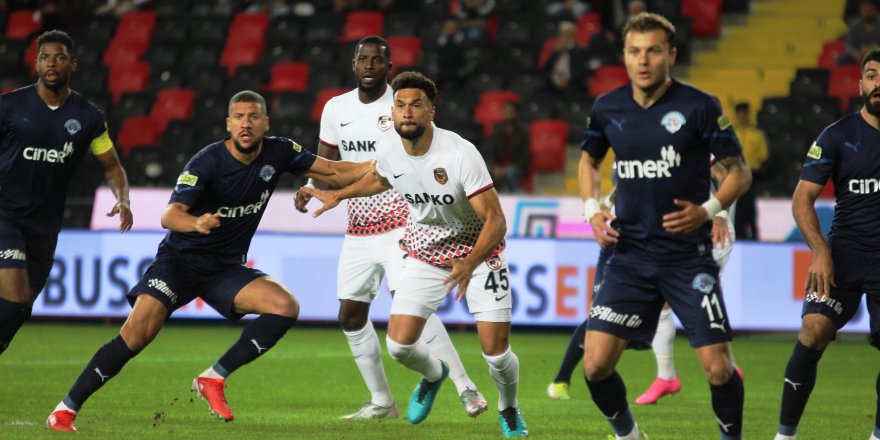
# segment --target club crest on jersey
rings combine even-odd
[[[383,131],[386,131],[392,127],[393,125],[392,121],[390,116],[386,115],[383,115],[378,117],[378,128]]]
[[[258,176],[266,182],[269,182],[276,172],[273,166],[267,164],[262,167]]]
[[[714,288],[715,282],[715,278],[711,275],[707,273],[699,273],[693,280],[692,284],[692,288],[704,294],[708,294],[712,292]]]
[[[501,268],[502,264],[502,262],[500,258],[496,256],[497,257],[492,257],[491,259],[487,260],[487,265],[492,271],[497,270]]]
[[[442,185],[445,185],[448,181],[448,176],[446,170],[443,168],[435,168],[433,171],[435,180]]]
[[[686,124],[686,120],[683,114],[677,111],[672,111],[667,113],[663,116],[661,120],[661,124],[666,128],[666,130],[673,134],[680,130],[682,126]]]
[[[70,135],[73,135],[82,129],[81,123],[76,119],[70,119],[65,122],[64,127]]]

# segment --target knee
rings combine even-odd
[[[353,310],[341,307],[338,314],[338,321],[341,328],[345,331],[354,331],[362,329],[366,324],[368,320],[368,313],[363,313],[359,310]]]
[[[722,385],[727,383],[735,372],[731,362],[723,360],[719,360],[704,366],[704,374],[710,384],[717,385]]]
[[[808,315],[804,318],[801,330],[799,334],[799,341],[805,346],[812,349],[821,351],[825,350],[833,337],[835,331],[829,319],[823,316],[814,318]]]
[[[128,348],[133,352],[138,353],[141,351],[154,340],[158,333],[158,329],[153,329],[148,326],[137,326],[126,324],[121,328],[120,335]]]
[[[412,354],[414,350],[414,345],[403,345],[393,341],[390,337],[386,336],[386,346],[389,354],[395,361],[400,362],[404,361],[409,358]]]
[[[279,297],[270,307],[269,313],[278,315],[294,319],[297,319],[300,311],[300,306],[296,298],[288,294]]]
[[[584,374],[587,380],[591,382],[601,381],[609,377],[614,372],[614,367],[609,363],[596,358],[595,356],[586,355],[583,362]]]

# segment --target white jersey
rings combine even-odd
[[[405,199],[410,211],[404,243],[411,257],[432,265],[441,266],[445,260],[465,257],[472,251],[484,224],[471,205],[468,199],[494,187],[490,175],[483,159],[473,144],[450,131],[434,126],[432,144],[425,155],[417,157],[407,154],[399,137],[382,139],[382,155],[378,156],[377,172],[389,182]],[[505,244],[503,239],[491,256],[496,256],[503,251]]]
[[[387,136],[399,139],[390,116],[393,93],[389,86],[378,100],[368,104],[362,103],[358,97],[358,88],[331,99],[325,104],[321,119],[319,138],[322,143],[338,149],[341,160],[360,162],[376,159],[380,152],[377,147],[381,138]],[[348,213],[349,223],[345,234],[358,236],[382,234],[406,225],[408,213],[407,206],[402,197],[394,189],[369,197],[348,200]]]

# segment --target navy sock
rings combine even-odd
[[[780,416],[780,433],[788,435],[794,435],[816,381],[816,374],[818,363],[824,352],[806,347],[799,340],[795,346],[785,371]]]
[[[584,344],[587,322],[586,320],[576,328],[569,342],[555,378],[554,382],[570,383],[573,372],[578,363],[582,360],[584,353],[583,344]]]
[[[31,303],[23,303],[13,302],[0,298],[0,354],[2,354],[9,345],[17,332],[31,315],[32,309]]]
[[[742,428],[744,397],[744,388],[743,383],[739,375],[734,372],[727,383],[720,385],[710,385],[712,400],[712,404],[721,432],[721,439],[726,440],[739,439],[741,436]]]
[[[629,409],[626,397],[626,390],[624,382],[618,373],[614,371],[611,376],[603,380],[592,382],[585,378],[593,400],[600,410],[605,416],[612,428],[618,436],[624,436],[630,433],[635,426],[635,422],[632,414]]]
[[[225,377],[244,365],[252,361],[273,347],[296,322],[296,318],[292,318],[273,314],[264,314],[259,316],[244,328],[241,336],[217,362],[214,367],[216,371]]]
[[[137,354],[126,345],[121,336],[118,335],[100,348],[99,348],[71,388],[64,400],[65,404],[73,410],[78,411],[88,398],[99,389],[110,379],[120,372],[124,365]]]

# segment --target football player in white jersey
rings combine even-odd
[[[455,300],[465,300],[476,321],[482,352],[499,392],[499,420],[504,437],[526,437],[528,431],[518,407],[517,396],[519,363],[509,344],[512,302],[507,261],[504,254],[506,223],[499,199],[484,161],[474,145],[454,133],[434,126],[436,87],[430,79],[417,72],[404,72],[392,81],[393,96],[392,119],[400,139],[385,138],[381,144],[389,146],[377,158],[377,170],[352,185],[333,192],[303,188],[325,204],[314,213],[315,217],[345,199],[381,193],[393,187],[403,195],[410,209],[404,242],[408,255],[393,299],[386,343],[391,356],[404,366],[420,373],[423,378],[412,394],[407,411],[407,419],[415,425],[428,416],[437,393],[449,370],[446,362],[432,354],[420,337],[427,320],[450,292],[455,291]]]
[[[393,293],[406,254],[400,247],[409,211],[406,203],[398,192],[392,189],[372,196],[348,200],[349,221],[338,267],[337,294],[340,304],[338,318],[356,363],[371,394],[371,399],[359,411],[341,417],[345,419],[396,418],[398,413],[382,364],[380,343],[369,317],[370,303],[377,296],[382,276],[386,274],[389,288]],[[365,161],[373,160],[381,153],[376,146],[384,135],[399,139],[391,120],[392,92],[385,79],[391,67],[391,49],[383,38],[370,35],[360,40],[355,47],[352,69],[358,85],[355,89],[329,100],[323,110],[320,127],[318,155],[329,159]],[[468,415],[474,418],[487,410],[487,403],[467,374],[442,322],[433,313],[428,319],[422,336],[432,354],[445,361],[450,366],[450,375]],[[304,212],[310,196],[301,190],[296,197],[296,208]]]

